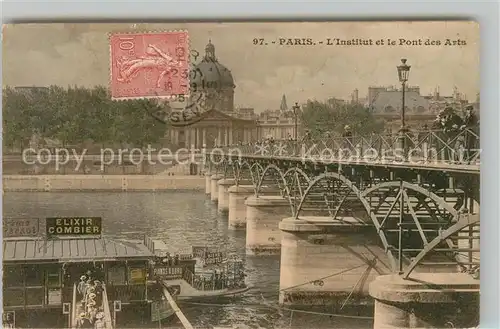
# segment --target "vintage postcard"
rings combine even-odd
[[[471,21],[366,22],[120,23],[15,24],[3,26],[2,146],[3,178],[3,328],[377,328],[479,328],[480,163],[479,24]]]

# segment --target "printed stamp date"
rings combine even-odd
[[[189,93],[189,36],[187,31],[172,31],[170,32],[148,33],[115,33],[110,36],[110,56],[111,74],[110,81],[111,95],[113,99],[147,98],[152,97],[170,97],[174,95],[184,95]]]

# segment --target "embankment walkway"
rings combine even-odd
[[[202,176],[194,176],[180,175],[176,176],[158,175],[3,175],[3,192],[22,191],[45,192],[74,191],[114,191],[118,192],[139,191],[156,191],[179,190],[197,190],[201,191],[205,189],[205,178]]]

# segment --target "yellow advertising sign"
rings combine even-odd
[[[130,269],[130,279],[131,283],[141,283],[145,282],[145,271],[144,269],[136,268],[132,268],[134,269]]]
[[[16,237],[34,237],[38,236],[39,232],[39,220],[33,218],[23,219],[7,218],[3,218],[3,238]]]

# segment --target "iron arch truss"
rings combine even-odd
[[[260,176],[261,176],[264,169],[258,162],[250,163],[244,160],[238,160],[233,163],[233,170],[235,182],[235,185],[240,185],[243,181],[243,183],[248,182],[254,187],[254,192],[257,193],[257,188]]]
[[[380,235],[385,236],[385,240],[389,242],[388,248],[394,250],[398,258],[398,266],[397,271],[401,273],[405,272],[406,277],[419,266],[428,267],[440,267],[453,271],[459,269],[465,271],[472,262],[464,262],[460,256],[459,251],[473,251],[473,248],[462,248],[457,237],[459,231],[453,230],[453,234],[446,236],[441,233],[453,227],[459,230],[466,227],[456,226],[461,217],[460,211],[463,206],[463,191],[458,189],[449,189],[434,191],[422,186],[403,181],[392,181],[378,184],[366,189],[361,193],[361,197],[366,200],[375,220],[374,224]]]
[[[305,194],[305,193],[311,182],[311,180],[307,174],[303,170],[298,167],[292,167],[286,171],[283,175],[285,181],[288,187],[289,199],[292,206],[292,216],[297,216],[299,206],[301,201]]]
[[[261,173],[259,179],[256,190],[256,197],[262,192],[264,187],[270,188],[271,192],[279,192],[281,197],[286,198],[289,202],[292,215],[294,212],[293,205],[291,201],[289,187],[285,178],[284,174],[278,166],[274,164],[269,164]]]
[[[448,266],[454,269],[468,270],[473,266],[477,268],[480,264],[477,259],[466,261],[460,258],[460,252],[470,253],[478,251],[473,245],[464,246],[457,242],[461,240],[459,236],[464,229],[478,224],[478,220],[464,222],[461,218],[460,207],[463,203],[463,190],[432,191],[422,186],[402,181],[381,182],[362,191],[352,181],[342,174],[329,172],[320,175],[310,181],[309,185],[302,195],[294,216],[317,215],[325,216],[342,222],[344,218],[348,216],[362,224],[372,225],[377,233],[395,272],[404,273],[406,277],[419,266]],[[479,234],[466,238],[470,240],[479,239]],[[424,262],[424,258],[430,258],[432,262]]]
[[[361,224],[370,225],[370,221],[374,225],[383,246],[392,268],[396,269],[396,259],[393,254],[393,250],[388,242],[384,233],[380,228],[379,222],[366,199],[358,188],[348,178],[341,174],[337,173],[329,172],[320,175],[311,181],[302,198],[298,207],[295,217],[297,218],[301,215],[326,215],[334,220],[338,220],[344,222],[343,218],[349,215]],[[358,209],[362,208],[366,218],[356,216],[351,212],[342,212],[342,208],[349,203],[356,203]]]
[[[470,228],[474,229],[479,226],[479,215],[461,214],[460,219],[444,231],[440,231],[438,236],[428,243],[425,247],[412,261],[406,269],[403,275],[403,278],[408,278],[412,272],[427,255],[430,252],[437,249],[437,248],[443,241],[447,241],[447,244],[452,243],[453,237],[460,237],[460,233],[464,232],[465,229]],[[473,259],[471,254],[469,258],[470,262],[466,264],[473,273],[479,270],[479,259]],[[467,239],[471,238],[474,239],[474,234],[467,236]],[[476,250],[465,250],[472,253]],[[457,245],[456,250],[461,250]],[[458,264],[464,264],[458,260]]]

